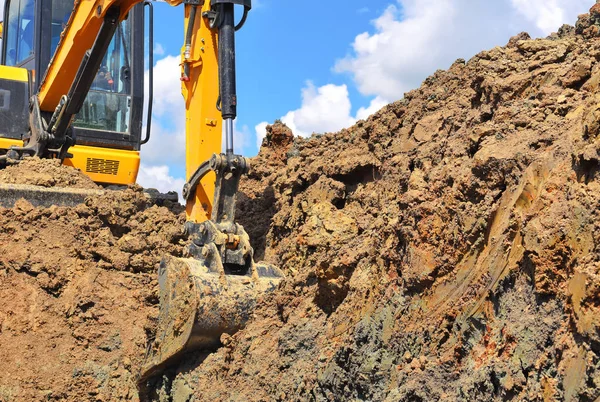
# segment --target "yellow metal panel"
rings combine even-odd
[[[140,162],[140,154],[136,151],[118,150],[99,147],[94,147],[77,145],[69,148],[69,152],[73,154],[73,158],[65,159],[64,164],[79,169],[97,183],[126,185],[135,183],[137,178]],[[12,146],[23,146],[23,141],[14,139],[0,138],[0,149],[8,149]]]
[[[8,150],[11,146],[23,146],[23,141],[21,140],[12,139],[8,138],[0,138],[0,149],[4,150]]]
[[[65,159],[64,164],[79,169],[87,175],[94,181],[98,183],[126,185],[135,183],[137,178],[140,162],[140,157],[139,152],[135,151],[119,150],[105,148],[77,145],[69,148],[69,153],[73,154],[73,158]]]
[[[185,48],[182,48],[182,63],[186,62],[190,63],[190,80],[182,83],[182,91],[186,104],[186,176],[188,180],[198,167],[210,158],[213,154],[221,152],[222,130],[222,117],[216,107],[219,91],[217,36],[216,31],[211,31],[207,19],[202,17],[203,12],[209,11],[211,1],[205,1],[201,11],[197,12],[195,24],[198,28],[194,30],[191,46],[191,53],[189,58],[185,59]],[[198,186],[194,198],[189,201],[186,206],[187,219],[199,223],[210,219],[215,187],[216,176],[211,172],[201,182]],[[192,5],[185,5],[185,20],[184,33],[187,28]]]
[[[0,79],[24,82],[28,82],[28,73],[27,69],[23,68],[7,66],[0,66]]]

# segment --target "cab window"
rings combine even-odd
[[[33,59],[34,47],[34,0],[12,0],[9,7],[8,13],[7,26],[5,26],[5,32],[4,39],[6,42],[6,57],[5,64],[9,66],[21,66],[30,59]]]
[[[129,124],[131,100],[130,64],[131,54],[131,35],[130,24],[128,20],[124,20],[118,27],[104,57],[87,96],[81,111],[76,117],[75,123],[76,127],[110,131],[128,134],[130,129]]]

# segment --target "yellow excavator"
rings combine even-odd
[[[6,0],[4,14],[0,76],[0,166],[14,164],[29,156],[60,159],[64,164],[80,169],[98,183],[111,185],[135,183],[140,161],[139,148],[149,140],[152,97],[152,4],[139,0]],[[235,203],[240,177],[249,170],[249,161],[233,151],[233,122],[237,114],[235,51],[235,32],[243,26],[251,8],[251,0],[166,0],[172,6],[184,5],[184,43],[181,54],[181,84],[186,110],[186,183],[183,190],[187,219],[184,229],[188,237],[187,258],[164,257],[159,269],[160,309],[156,336],[149,344],[139,379],[142,383],[193,349],[213,349],[219,346],[222,334],[233,334],[245,325],[261,294],[275,289],[283,276],[277,267],[256,263],[247,233],[235,220]],[[149,50],[149,102],[146,131],[142,133],[143,124],[145,44]],[[0,186],[0,198],[34,197],[35,187],[23,191],[10,186]],[[226,153],[221,153],[223,124],[225,129]],[[65,193],[78,193],[59,188],[56,204]],[[242,12],[238,23],[235,17],[236,9]],[[150,43],[146,43],[146,27]]]

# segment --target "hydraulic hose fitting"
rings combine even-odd
[[[179,79],[184,82],[190,82],[190,70],[189,61],[191,57],[191,46],[192,36],[194,31],[194,27],[196,19],[196,16],[198,5],[193,5],[191,8],[186,33],[184,47],[184,51],[183,72],[182,77]]]

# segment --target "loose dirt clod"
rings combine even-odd
[[[245,330],[222,338],[223,347],[213,354],[198,352],[148,385],[141,397],[158,401],[297,401],[314,400],[425,401],[435,400],[598,401],[600,392],[600,12],[596,6],[573,27],[565,26],[547,39],[531,40],[526,33],[512,38],[507,47],[482,52],[467,62],[458,59],[447,71],[438,71],[419,88],[369,118],[339,133],[296,139],[284,125],[272,125],[238,199],[238,218],[250,235],[258,256],[286,271],[287,278],[275,293],[263,298]],[[140,364],[157,315],[155,269],[162,254],[181,255],[183,217],[166,208],[148,206],[138,188],[92,200],[78,208],[35,209],[24,202],[0,213],[0,400],[136,400],[133,373]]]

